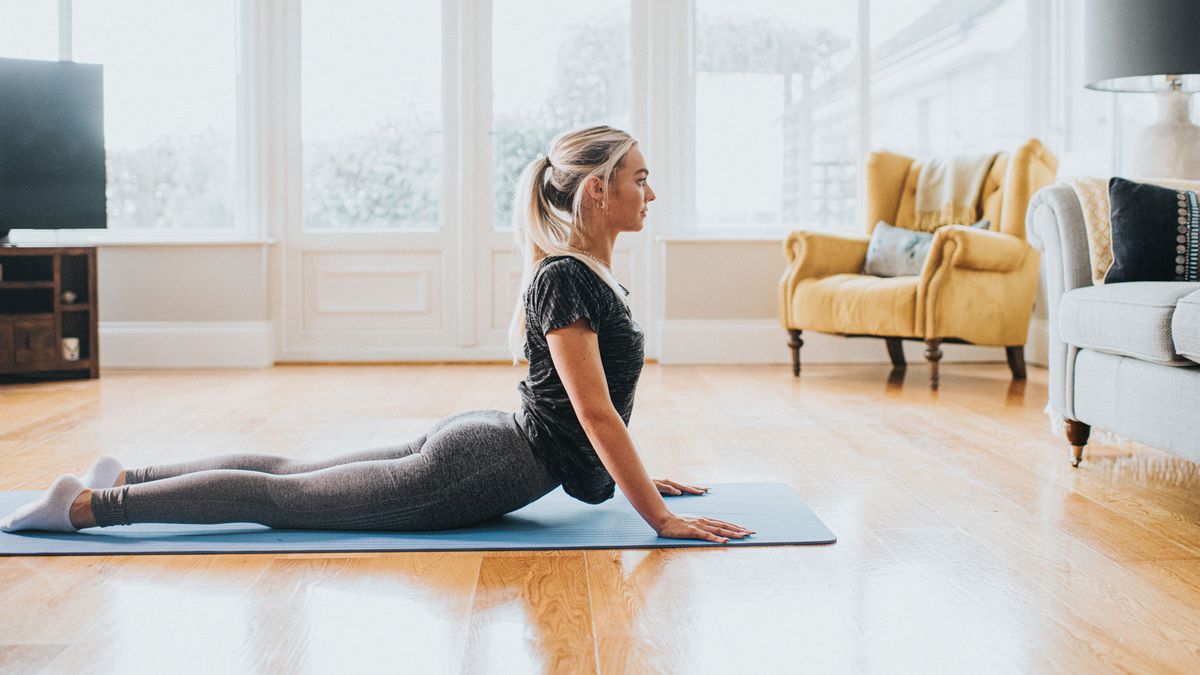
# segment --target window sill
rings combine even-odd
[[[677,234],[656,236],[654,241],[667,243],[682,242],[702,243],[707,242],[780,242],[787,238],[787,233],[781,234]]]
[[[101,247],[119,247],[123,246],[134,247],[159,246],[167,247],[174,246],[272,246],[278,242],[272,238],[236,238],[220,239],[216,238],[174,239],[102,239],[88,241],[76,242],[82,245]]]
[[[93,246],[97,247],[200,246],[273,246],[278,242],[273,237],[226,236],[186,236],[182,234],[170,237],[162,236],[149,236],[139,233],[132,233],[125,235],[75,235],[65,233],[54,235],[17,236],[12,243],[18,246]]]

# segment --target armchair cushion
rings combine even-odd
[[[1177,305],[1173,316],[1171,326],[1175,350],[1179,355],[1200,364],[1200,291],[1196,291],[1180,299]]]
[[[1058,317],[1060,338],[1072,345],[1169,365],[1194,365],[1176,352],[1172,334],[1172,321],[1178,302],[1183,298],[1200,290],[1200,282],[1129,282],[1083,287],[1067,292],[1062,299]]]
[[[793,326],[822,332],[907,337],[921,336],[915,325],[915,310],[918,276],[887,278],[855,274],[835,275],[817,279],[802,280],[796,286],[790,300],[790,315]]]

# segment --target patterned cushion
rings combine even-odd
[[[934,233],[911,230],[894,226],[880,220],[872,232],[862,274],[883,277],[914,276],[920,274],[934,237]],[[970,226],[982,229],[988,229],[991,221],[983,219]]]
[[[1200,202],[1195,191],[1162,187],[1114,177],[1109,182],[1114,263],[1105,276],[1106,283],[1137,281],[1200,281]]]
[[[1200,364],[1200,290],[1179,300],[1172,319],[1172,333],[1175,349],[1178,354]]]
[[[1093,284],[1098,285],[1105,283],[1105,276],[1113,262],[1108,179],[1088,177],[1065,179],[1063,182],[1074,190],[1079,200],[1086,227]],[[1193,181],[1173,179],[1149,178],[1136,181],[1182,190],[1200,191],[1200,181]]]
[[[1105,275],[1112,264],[1112,249],[1110,216],[1107,181],[1090,178],[1078,178],[1065,181],[1075,192],[1080,203],[1087,233],[1092,282],[1096,285],[1103,285]]]
[[[1059,311],[1059,332],[1062,339],[1073,345],[1169,365],[1194,365],[1175,351],[1172,331],[1172,320],[1179,300],[1200,290],[1200,283],[1172,282],[1130,282],[1078,288],[1063,295]]]

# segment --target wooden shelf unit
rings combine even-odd
[[[0,246],[0,375],[55,373],[93,378],[99,377],[98,303],[97,299],[96,252],[95,247],[77,246]],[[63,338],[79,338],[79,360],[69,361],[63,358]],[[68,304],[63,297],[67,290],[75,294],[74,302]]]

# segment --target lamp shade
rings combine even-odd
[[[1165,91],[1170,88],[1165,75],[1178,75],[1184,92],[1200,91],[1200,0],[1087,0],[1085,8],[1085,81],[1090,89],[1123,92],[1144,92]]]

